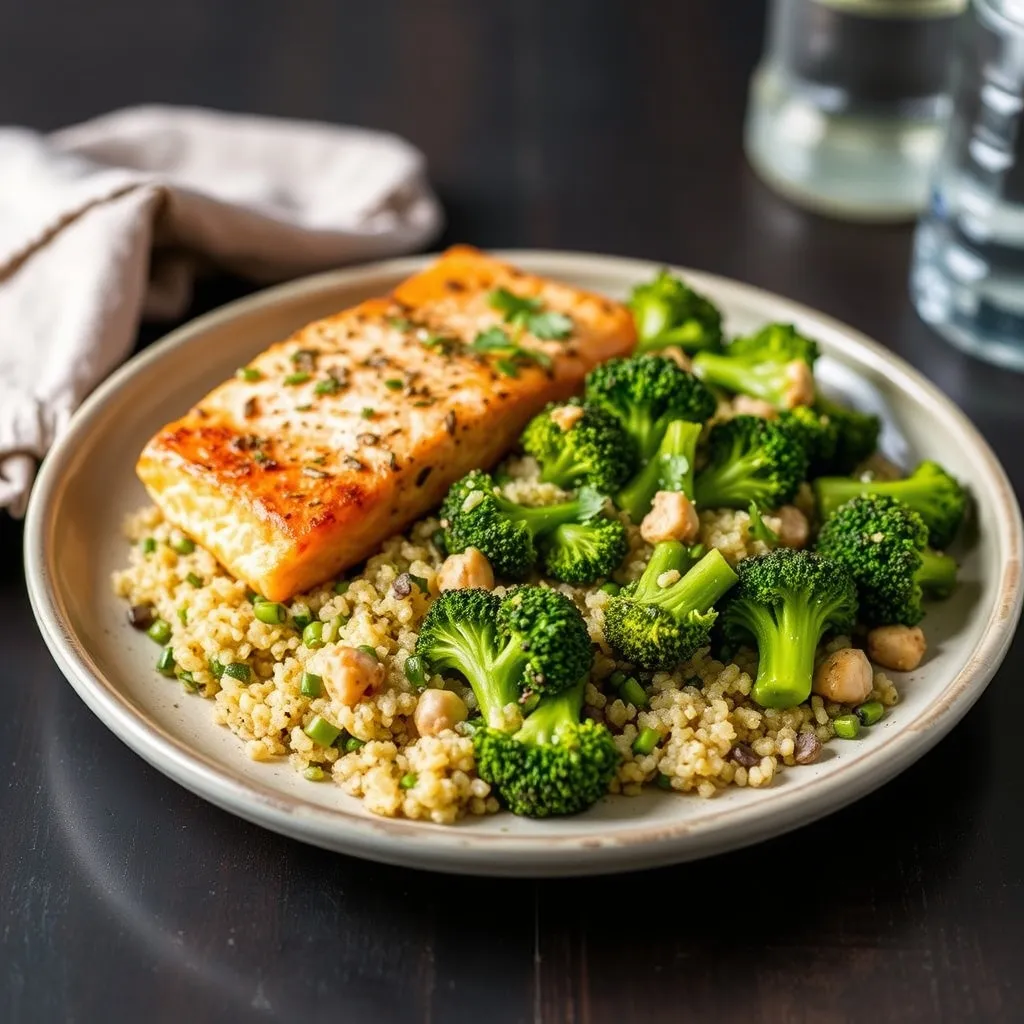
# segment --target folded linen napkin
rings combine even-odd
[[[430,241],[441,227],[441,209],[427,182],[422,154],[398,137],[359,129],[192,109],[149,106],[124,110],[48,135],[0,127],[0,508],[22,515],[37,463],[91,389],[130,353],[141,317],[174,318],[186,311],[196,270],[211,264],[264,283],[343,264],[412,251]]]

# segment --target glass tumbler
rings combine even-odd
[[[751,163],[765,181],[800,205],[845,219],[913,221],[927,205],[929,175],[939,150],[948,109],[948,63],[957,22],[967,0],[771,0],[766,51],[752,79],[744,144]]]
[[[911,274],[911,293],[920,316],[954,344],[990,362],[1024,371],[1024,134],[1021,122],[1024,105],[1024,0],[974,0],[960,26],[954,53],[951,120],[945,142],[933,174],[930,203],[917,228]]]

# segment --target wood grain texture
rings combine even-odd
[[[0,1020],[7,1022],[268,1021],[650,1024],[688,1020],[898,1024],[1024,1020],[1024,824],[1019,722],[1024,721],[1024,645],[1018,640],[989,691],[952,736],[886,789],[818,824],[764,845],[703,863],[618,878],[536,883],[446,878],[359,862],[298,845],[231,818],[167,781],[115,740],[65,684],[35,630],[22,585],[19,526],[0,516],[0,635],[3,639],[0,810]],[[1024,491],[1024,379],[982,366],[945,346],[916,320],[905,293],[910,230],[842,225],[794,210],[764,188],[747,170],[739,147],[746,82],[761,47],[762,5],[716,2],[385,0],[375,2],[178,0],[175,4],[0,0],[0,121],[50,129],[128,102],[167,101],[359,123],[403,132],[426,151],[450,219],[445,241],[586,249],[686,263],[744,279],[820,308],[880,339],[920,368],[971,414]],[[199,288],[193,313],[238,296],[245,284],[220,278]],[[165,329],[146,327],[141,345]]]

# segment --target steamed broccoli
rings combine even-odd
[[[762,509],[774,509],[790,501],[807,473],[807,455],[803,446],[790,430],[778,422],[757,417],[741,415],[713,427],[709,439],[710,458],[708,464],[697,474],[694,486],[697,504],[706,508],[723,507],[745,510],[753,500]]]
[[[708,384],[761,399],[781,410],[812,402],[814,396],[811,369],[818,356],[818,348],[815,342],[798,333],[792,325],[772,324],[752,335],[735,339],[722,353],[700,352],[693,359],[694,372]]]
[[[813,483],[821,518],[826,521],[839,507],[855,496],[873,494],[887,495],[899,499],[921,516],[928,530],[930,545],[942,550],[952,542],[963,520],[966,509],[967,495],[957,480],[935,461],[923,461],[907,478],[896,480],[864,480],[848,477],[820,477]]]
[[[537,818],[578,813],[588,808],[605,794],[621,758],[610,733],[604,726],[589,720],[580,721],[584,687],[583,681],[555,697],[545,697],[527,717],[518,731],[512,734],[493,728],[479,728],[472,737],[479,776],[495,787],[500,797],[513,813]]]
[[[654,455],[670,422],[680,420],[703,423],[713,415],[717,404],[713,395],[695,376],[684,370],[671,360],[653,355],[643,355],[630,358],[610,360],[594,368],[586,378],[585,399],[588,405],[600,407],[618,419],[633,442],[636,457],[642,465]]]
[[[573,500],[545,506],[523,506],[497,493],[493,479],[484,471],[473,471],[452,486],[441,508],[445,547],[451,553],[459,553],[472,546],[485,555],[498,575],[512,579],[524,577],[537,564],[540,547],[548,574],[559,578],[559,572],[567,572],[566,582],[587,582],[615,571],[625,552],[624,528],[620,522],[603,518],[604,497],[591,489],[583,488]],[[556,535],[560,526],[574,524],[577,529]]]
[[[680,542],[666,541],[656,545],[650,560],[642,575],[609,601],[605,614],[605,636],[608,644],[623,658],[646,669],[669,669],[709,644],[709,632],[718,615],[712,607],[736,582],[737,576],[717,549],[712,549],[694,564],[692,554]]]
[[[862,462],[876,451],[882,423],[877,416],[847,408],[827,398],[819,392],[814,403],[814,409],[829,419],[836,432],[836,445],[834,454],[829,464],[820,468],[824,471],[841,474],[851,473]]]
[[[522,702],[532,695],[553,695],[574,686],[591,668],[592,648],[584,620],[572,601],[556,591],[544,587],[526,586],[514,588],[503,599],[484,589],[444,590],[430,607],[420,629],[415,652],[437,672],[459,671],[470,684],[485,722],[501,722],[503,709],[509,704]]]
[[[783,411],[779,416],[779,420],[802,444],[808,456],[808,473],[810,478],[834,471],[839,440],[839,429],[837,423],[828,415],[811,406],[802,405],[790,410]]]
[[[817,551],[841,565],[851,576],[858,589],[861,619],[868,625],[903,624],[913,627],[923,618],[922,596],[948,597],[956,583],[957,566],[954,559],[927,549],[928,530],[918,514],[897,499],[886,495],[857,496],[838,508],[822,529],[817,542]]]
[[[585,584],[609,575],[619,567],[628,552],[629,544],[626,529],[620,520],[600,517],[581,524],[572,523],[562,524],[539,541],[542,562],[546,573],[557,580],[574,584]]]
[[[567,403],[550,405],[527,425],[521,438],[521,445],[526,452],[536,458],[541,468],[541,480],[567,488],[589,484],[602,491],[613,491],[628,477],[633,468],[632,444],[616,418],[599,408],[584,405],[576,398]]]
[[[701,424],[676,419],[669,424],[655,453],[614,498],[615,504],[628,513],[634,523],[639,523],[650,510],[654,496],[660,490],[683,492],[692,499],[694,495],[694,467],[697,443],[703,429]]]
[[[817,554],[780,548],[765,555],[745,559],[738,564],[738,583],[721,609],[721,622],[727,642],[738,644],[754,641],[759,651],[758,673],[750,696],[763,707],[790,708],[807,700],[811,692],[816,649],[824,634],[830,629],[844,631],[853,627],[857,610],[856,587],[844,569],[835,562]]]
[[[651,351],[671,346],[677,346],[688,352],[720,349],[722,338],[722,315],[715,305],[666,270],[662,270],[653,280],[635,287],[629,301],[637,331],[639,352]]]

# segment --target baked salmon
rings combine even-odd
[[[636,338],[629,310],[615,301],[525,273],[469,247],[458,246],[384,296],[310,324],[264,352],[150,440],[137,463],[138,476],[167,519],[214,554],[231,573],[270,600],[285,600],[365,559],[383,541],[437,506],[451,484],[473,468],[490,468],[512,448],[526,422],[547,403],[579,392],[585,373],[599,362],[631,352]]]

